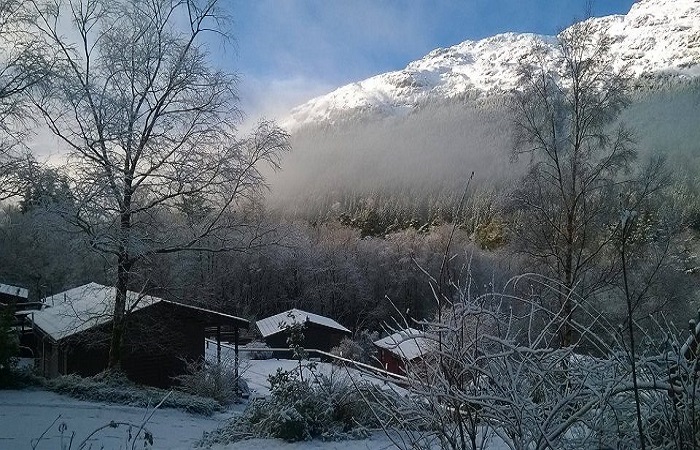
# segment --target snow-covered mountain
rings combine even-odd
[[[518,62],[532,54],[535,47],[543,45],[552,46],[555,41],[554,37],[531,34],[506,33],[477,41],[466,41],[448,48],[434,50],[421,59],[410,63],[405,69],[382,74],[348,85],[296,107],[281,123],[291,131],[308,124],[330,124],[367,114],[386,116],[404,115],[424,104],[460,98],[479,98],[509,91],[516,85]],[[628,63],[631,74],[637,76],[652,76],[670,74],[686,77],[700,77],[700,0],[641,0],[634,4],[628,14],[589,19],[595,29],[609,34],[613,39],[612,52],[621,64]]]

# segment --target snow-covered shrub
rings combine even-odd
[[[634,398],[628,358],[615,327],[600,312],[547,278],[532,275],[515,278],[504,293],[494,293],[473,297],[467,288],[460,288],[454,296],[438,298],[440,309],[434,320],[421,323],[433,350],[419,361],[408,363],[406,380],[400,388],[388,384],[387,389],[373,392],[370,404],[381,414],[392,418],[385,427],[391,436],[401,436],[395,443],[399,448],[410,449],[480,449],[486,440],[514,450],[526,449],[639,448],[639,442],[633,412]],[[577,320],[571,321],[579,340],[569,347],[559,347],[559,334],[563,320],[560,310],[546,308],[539,299],[545,289],[567,296],[576,305]],[[667,384],[651,375],[651,368],[645,368],[650,375],[643,378],[645,393],[642,398],[651,403],[643,409],[649,414],[652,403],[665,395]],[[600,356],[582,356],[575,351],[584,345]],[[608,330],[609,335],[592,332],[593,326],[598,330]]]
[[[199,363],[188,361],[186,365],[186,373],[176,377],[175,380],[178,384],[178,390],[201,397],[210,398],[224,405],[233,403],[240,400],[241,393],[245,390],[241,384],[243,381],[240,376],[244,370],[239,368],[240,372],[236,375],[235,364],[231,361],[223,361],[220,363],[203,362]]]
[[[684,332],[677,332],[672,325],[664,324],[659,327],[665,332],[665,339],[651,339],[648,335],[643,339],[638,363],[641,382],[647,384],[654,380],[667,381],[668,390],[642,391],[640,395],[642,409],[643,425],[651,447],[658,449],[671,449],[696,448],[700,440],[700,365],[697,343],[698,323],[692,320],[690,337]],[[628,402],[635,400],[628,397]]]
[[[379,424],[373,412],[367,408],[362,395],[358,395],[357,388],[345,377],[338,373],[333,373],[329,376],[314,373],[312,377],[303,380],[294,372],[279,370],[275,374],[270,376],[271,394],[269,398],[254,400],[241,416],[233,419],[223,427],[206,435],[200,445],[225,444],[248,438],[279,438],[290,442],[314,439],[332,440],[366,438],[370,428],[378,428]],[[363,392],[374,388],[369,385],[362,385],[359,389]]]
[[[49,390],[83,400],[104,402],[143,407],[153,406],[165,398],[169,391],[156,388],[139,386],[130,381],[122,374],[111,372],[106,372],[91,378],[83,378],[76,375],[67,375],[47,380],[44,386]],[[222,410],[222,405],[215,400],[181,392],[173,392],[161,406],[165,407],[179,409],[196,414],[211,415]]]
[[[310,380],[302,380],[293,373],[279,370],[270,377],[271,395],[269,399],[254,402],[246,412],[251,428],[256,435],[279,438],[289,441],[307,440],[314,438],[332,439],[366,437],[366,427],[378,426],[372,415],[348,379],[337,375],[326,376],[318,373]]]
[[[35,373],[32,367],[14,367],[7,375],[4,379],[0,381],[0,389],[6,388],[9,389],[23,389],[33,387],[41,387],[45,381],[45,379]]]
[[[321,399],[316,397],[309,382],[300,380],[289,372],[278,370],[276,374],[270,376],[269,380],[271,387],[271,398],[267,400],[254,402],[246,412],[249,423],[255,434],[283,439],[291,442],[311,439],[313,431],[319,427],[322,414],[321,409]]]
[[[468,287],[459,289],[456,296],[439,298],[440,309],[434,320],[421,323],[433,350],[418,362],[409,363],[401,388],[388,382],[386,389],[371,391],[368,405],[390,420],[381,421],[388,434],[400,449],[481,449],[486,444],[513,450],[611,448],[624,449],[665,449],[694,448],[700,440],[700,366],[697,347],[700,330],[693,321],[694,337],[682,338],[688,332],[675,332],[669,325],[650,324],[645,333],[640,328],[636,356],[636,383],[632,376],[632,354],[627,336],[599,310],[551,280],[535,275],[517,277],[505,292],[472,297]],[[556,295],[568,295],[577,313],[571,324],[578,340],[568,347],[560,347],[558,334],[563,320],[560,310],[547,308],[538,298],[548,290]],[[640,411],[642,433],[637,420],[637,405]]]
[[[377,332],[371,332],[367,330],[363,330],[354,338],[343,338],[337,347],[331,348],[331,353],[340,357],[367,364],[370,364],[376,361],[375,355],[376,351],[373,342],[377,340],[379,336]]]
[[[264,360],[271,359],[273,355],[273,352],[269,350],[269,346],[265,342],[259,341],[254,340],[244,346],[246,353],[251,360]]]

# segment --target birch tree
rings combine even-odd
[[[590,22],[580,22],[558,35],[554,51],[544,46],[530,63],[521,65],[520,89],[515,95],[514,107],[516,132],[515,153],[530,156],[529,171],[514,196],[521,213],[516,233],[520,251],[537,264],[537,270],[560,281],[566,288],[586,297],[604,287],[617,269],[605,258],[617,230],[618,196],[630,178],[621,176],[630,171],[636,156],[631,132],[622,125],[615,125],[621,111],[628,105],[626,72],[624,67],[618,67],[610,50],[611,38],[595,29]],[[566,346],[573,342],[571,319],[574,309],[569,294],[557,297],[562,311],[561,345]]]
[[[157,255],[185,251],[219,252],[241,250],[256,244],[259,234],[254,231],[242,234],[242,211],[255,200],[264,185],[261,166],[278,167],[278,155],[289,148],[287,134],[271,122],[261,122],[250,136],[240,139],[235,132],[240,116],[236,94],[236,76],[214,66],[207,40],[225,34],[224,21],[218,0],[51,0],[33,3],[38,17],[36,26],[46,42],[61,58],[56,70],[50,73],[52,82],[36,93],[35,102],[50,129],[68,149],[68,163],[75,200],[71,222],[86,234],[93,248],[109,256],[114,263],[116,294],[114,304],[109,367],[119,367],[127,313],[126,292],[134,282],[133,270],[139,262]]]
[[[23,187],[21,173],[28,156],[23,146],[26,135],[26,126],[31,118],[28,108],[29,102],[28,92],[46,73],[44,64],[51,64],[52,60],[41,46],[40,41],[27,30],[28,24],[33,18],[26,2],[19,0],[3,0],[0,4],[0,201],[21,193]]]

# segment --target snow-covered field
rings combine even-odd
[[[141,408],[82,401],[50,392],[38,390],[11,391],[0,391],[0,450],[13,450],[32,449],[32,441],[37,439],[50,427],[35,449],[61,449],[61,424],[65,422],[64,441],[67,447],[72,432],[76,432],[72,448],[77,449],[80,442],[96,429],[112,421],[141,424],[148,412]],[[158,409],[145,426],[153,433],[153,449],[191,449],[204,432],[212,431],[233,415],[241,412],[244,406],[236,405],[227,412],[209,418],[171,409]],[[299,450],[315,449],[332,450],[360,450],[392,448],[391,442],[381,433],[375,433],[371,439],[358,441],[328,442],[315,441],[289,444],[283,441],[256,439],[213,448],[220,450],[257,450],[270,449]],[[247,361],[242,359],[243,375],[247,380],[254,396],[263,396],[269,394],[267,376],[281,367],[286,370],[296,367],[296,361],[280,360]],[[94,437],[92,448],[117,449],[127,448],[128,429],[124,427],[114,428],[107,427]],[[319,363],[318,370],[328,374],[333,372],[340,376],[346,371],[326,363]],[[143,448],[143,440],[139,440],[133,448]]]

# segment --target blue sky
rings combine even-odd
[[[388,71],[400,69],[436,48],[450,46],[468,39],[474,40],[508,31],[554,34],[576,19],[584,18],[589,8],[594,16],[626,13],[635,0],[339,0],[222,0],[231,11],[233,44],[221,54],[221,63],[241,76],[239,88],[242,106],[250,120],[262,115],[272,118],[282,115],[294,106],[342,85]]]

